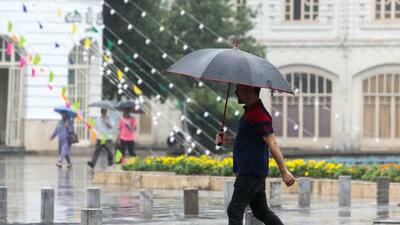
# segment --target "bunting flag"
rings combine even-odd
[[[111,51],[112,51],[113,46],[113,42],[111,40],[107,40],[106,43],[107,49]]]
[[[136,95],[142,95],[142,91],[137,85],[133,84],[133,89]]]
[[[92,128],[90,124],[87,122],[85,122],[85,124],[86,128],[90,130]]]
[[[8,31],[9,33],[12,32],[13,26],[12,22],[10,21],[8,21]]]
[[[55,48],[59,48],[60,46],[56,41],[55,44]]]
[[[98,134],[96,130],[94,129],[92,129],[91,136],[93,142],[95,142],[97,139]]]
[[[28,62],[31,63],[32,63],[33,58],[31,53],[28,53]]]
[[[76,118],[77,122],[79,122],[83,121],[83,117],[81,113],[78,111],[77,113],[77,117]]]
[[[72,23],[71,32],[73,34],[75,34],[77,31],[77,25],[75,22],[73,25]]]
[[[133,60],[132,57],[128,56],[130,55],[125,54],[124,56],[127,61],[128,64],[133,64]]]
[[[95,120],[92,118],[89,119],[89,124],[92,128],[95,127]]]
[[[89,31],[91,32],[98,33],[98,30],[93,26],[92,26]]]
[[[9,56],[13,54],[13,51],[14,47],[13,43],[9,42],[7,42],[6,45],[6,54]]]
[[[23,6],[23,12],[27,13],[28,11],[27,12],[27,8],[23,3],[22,8]]]
[[[22,48],[24,47],[26,39],[25,39],[23,35],[22,34],[19,40],[19,47]]]
[[[122,71],[119,69],[117,71],[118,79],[121,81],[123,79],[123,75],[124,75]]]
[[[57,15],[58,17],[62,17],[62,12],[61,8],[58,8],[57,11]]]
[[[18,36],[16,34],[12,34],[11,37],[14,42],[17,43],[19,42]]]
[[[31,71],[31,76],[34,77],[35,77],[36,73],[35,67],[34,69],[32,66]]]
[[[72,105],[72,111],[77,112],[80,107],[80,103],[78,101],[74,101]]]
[[[84,44],[84,48],[87,49],[90,47],[91,43],[91,39],[90,38],[86,38]]]
[[[108,62],[109,61],[109,57],[103,53],[103,58],[105,62]]]
[[[68,100],[67,93],[67,89],[64,85],[61,89],[61,95],[66,102]]]
[[[50,71],[49,77],[49,81],[51,84],[54,80],[54,75],[53,71]]]
[[[41,22],[38,22],[39,28],[42,29],[43,29],[43,26]]]
[[[34,65],[38,65],[40,63],[41,57],[37,54],[36,53],[33,59],[33,63]]]
[[[48,83],[48,88],[51,90],[53,90],[53,85],[50,83]]]
[[[21,69],[27,64],[25,63],[27,63],[25,58],[24,57],[20,57],[19,66]]]

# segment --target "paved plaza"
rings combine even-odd
[[[38,223],[40,219],[40,191],[42,187],[55,187],[55,223],[80,223],[80,210],[85,206],[86,196],[86,188],[92,186],[91,181],[92,173],[86,165],[87,156],[81,156],[73,157],[73,166],[70,170],[66,168],[60,169],[55,167],[56,156],[40,156],[32,155],[26,156],[0,155],[0,184],[8,186],[8,223]],[[113,185],[94,185],[101,188],[101,198],[103,210],[104,224],[136,224],[163,225],[167,224],[176,225],[191,225],[204,224],[223,225],[227,224],[227,218],[225,214],[223,193],[212,191],[199,191],[200,214],[198,218],[184,219],[183,214],[183,192],[178,190],[154,190],[154,220],[144,220],[139,217],[139,190],[127,186]],[[392,220],[400,217],[400,208],[396,203],[400,203],[400,199],[391,199],[390,207],[378,208],[374,199],[352,199],[352,208],[339,208],[337,196],[312,196],[310,209],[301,209],[297,207],[297,195],[284,195],[283,197],[283,208],[274,210],[287,225],[320,224],[328,225],[339,224],[359,225],[372,224],[376,219],[383,220],[389,216]],[[99,163],[99,169],[104,168],[106,163],[104,157]]]

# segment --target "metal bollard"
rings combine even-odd
[[[263,223],[256,218],[255,217],[251,211],[246,211],[245,214],[245,225],[264,225],[264,223]]]
[[[339,206],[350,206],[351,204],[351,176],[339,176]]]
[[[270,181],[269,184],[270,182],[269,202],[271,207],[281,207],[282,203],[281,202],[281,182],[280,180],[278,181]]]
[[[96,187],[88,187],[87,190],[87,203],[86,207],[89,208],[101,208],[101,199],[100,188]]]
[[[299,183],[299,196],[298,203],[299,207],[308,207],[310,206],[311,190],[311,178],[307,177],[301,177],[298,179]]]
[[[390,185],[390,178],[388,177],[378,177],[377,180],[377,204],[380,205],[388,205],[389,203]]]
[[[184,213],[185,217],[196,216],[199,214],[199,206],[198,193],[198,189],[196,188],[186,188],[188,189],[184,189]]]
[[[232,197],[234,189],[234,182],[236,181],[229,180],[225,180],[224,183],[224,195],[225,209],[227,210],[228,207]]]
[[[140,193],[140,202],[139,206],[140,216],[145,219],[152,219],[153,217],[153,192],[154,191],[146,189],[148,190],[141,190]]]
[[[54,189],[52,188],[42,188],[41,191],[41,223],[53,223],[54,221]]]
[[[102,219],[102,209],[89,208],[85,208],[81,210],[81,225],[101,225],[103,224]]]
[[[3,186],[1,187],[0,188],[0,223],[6,223],[7,221],[7,187]]]

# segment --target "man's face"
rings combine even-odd
[[[236,97],[237,95],[238,103],[241,104],[245,104],[250,95],[252,95],[254,91],[253,87],[240,84],[237,84],[236,86],[235,93]]]
[[[107,114],[107,109],[103,108],[101,110],[101,115],[106,116]]]

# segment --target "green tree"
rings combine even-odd
[[[188,97],[200,104],[201,108],[188,103],[190,109],[187,116],[203,130],[212,134],[216,131],[209,132],[211,128],[201,117],[205,110],[220,119],[222,115],[224,101],[216,102],[216,96],[205,88],[196,88],[198,81],[182,76],[167,75],[163,72],[174,62],[167,59],[162,59],[159,49],[151,44],[155,44],[175,60],[189,53],[191,49],[214,48],[231,48],[235,39],[240,37],[240,49],[255,54],[261,57],[265,57],[265,47],[257,43],[255,39],[247,34],[255,27],[252,21],[258,13],[244,6],[236,8],[231,6],[227,0],[173,0],[169,1],[155,0],[137,0],[133,2],[146,12],[148,16],[142,17],[142,12],[130,2],[126,4],[122,1],[105,0],[108,4],[151,40],[150,44],[146,46],[146,40],[134,29],[128,31],[126,22],[115,14],[111,16],[109,7],[105,6],[104,11],[105,24],[104,35],[104,45],[109,46],[115,58],[122,59],[133,68],[135,73],[139,74],[144,81],[161,93],[164,98],[171,97],[171,93],[175,94],[181,102]],[[172,82],[184,92],[184,96],[174,88],[172,93],[168,88],[168,82],[157,74],[150,74],[151,69],[141,59],[132,59],[132,52],[126,47],[117,45],[118,40],[113,33],[120,37],[128,45],[159,70],[164,78]],[[231,106],[227,114],[226,125],[233,130],[238,118],[231,109],[241,110],[237,104],[230,101]],[[227,90],[227,84],[205,81],[204,83],[209,86],[220,96],[224,98]],[[196,138],[208,148],[213,150],[213,144],[201,135]],[[200,30],[199,23],[189,18],[189,14],[200,20],[206,26],[216,33],[208,32],[205,26]],[[148,97],[157,94],[143,84],[142,89]],[[186,42],[189,48],[184,50],[178,38]],[[105,94],[109,96],[117,92],[112,87],[106,90],[113,93]],[[189,127],[193,137],[196,137],[196,129]],[[119,68],[123,68],[118,59],[113,61]],[[131,73],[127,74],[133,81],[137,81]],[[216,34],[227,40],[221,42]],[[160,33],[160,23],[165,29]],[[144,69],[138,69],[135,64]]]

